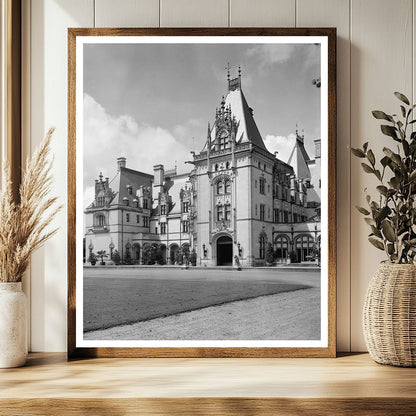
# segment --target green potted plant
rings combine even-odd
[[[33,154],[32,158],[27,160],[19,190],[19,200],[14,199],[11,173],[9,165],[5,164],[2,186],[0,192],[0,336],[0,368],[15,367],[24,365],[27,358],[27,304],[26,297],[22,290],[22,277],[29,264],[32,253],[54,235],[57,229],[50,229],[50,224],[61,207],[56,206],[57,198],[48,197],[52,181],[51,170],[52,162],[49,156],[51,139],[54,129],[50,129],[41,145]]]
[[[416,106],[411,106],[407,97],[395,91],[395,95],[401,102],[399,115],[391,115],[379,110],[371,112],[375,118],[382,121],[381,132],[391,140],[391,144],[383,148],[383,157],[378,161],[366,142],[361,148],[352,148],[351,153],[362,160],[361,166],[365,172],[376,177],[378,184],[375,189],[376,198],[365,190],[367,206],[357,208],[370,228],[369,241],[374,247],[385,252],[386,261],[382,263],[370,283],[366,296],[363,315],[364,333],[367,347],[373,359],[380,363],[401,366],[416,366],[416,203],[416,132],[412,132],[412,126],[416,121],[413,117],[413,111]]]
[[[100,264],[100,265],[104,265],[106,264],[104,260],[105,255],[106,257],[106,252],[105,250],[101,250],[97,252],[98,257],[101,259]]]
[[[97,257],[95,253],[91,252],[88,260],[92,266],[95,266],[97,259]]]
[[[273,265],[275,261],[275,255],[272,244],[270,243],[267,244],[267,245],[265,258],[267,267],[268,266],[273,266]]]
[[[120,265],[121,259],[121,257],[118,251],[119,250],[114,250],[112,258],[114,262],[115,265]]]

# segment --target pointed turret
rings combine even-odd
[[[304,146],[304,134],[300,136],[296,127],[296,139],[294,147],[291,153],[287,163],[291,165],[293,168],[297,178],[302,179],[311,180],[311,174],[308,165],[310,159],[308,155]]]

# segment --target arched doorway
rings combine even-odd
[[[233,262],[233,252],[232,241],[231,237],[227,236],[222,236],[217,239],[216,247],[217,255],[217,266],[232,266]]]
[[[174,264],[178,261],[179,247],[177,244],[173,244],[170,246],[169,257],[169,263],[173,265]]]
[[[298,235],[295,239],[295,244],[297,260],[299,262],[311,261],[311,254],[313,250],[314,246],[314,240],[312,236],[305,234],[300,234],[302,235]]]

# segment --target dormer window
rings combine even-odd
[[[105,204],[105,197],[103,196],[98,196],[97,199],[97,206],[104,206]]]
[[[126,197],[123,198],[123,203],[127,206],[129,206],[129,199]]]
[[[130,185],[125,186],[127,187],[127,190],[130,195],[132,195],[132,186]]]
[[[137,208],[139,207],[139,202],[137,198],[134,198],[133,201],[134,206]]]
[[[143,207],[144,209],[148,209],[148,199],[144,199],[143,202]]]
[[[166,205],[161,205],[160,208],[160,215],[166,215]]]

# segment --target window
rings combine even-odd
[[[230,194],[231,192],[231,181],[229,180],[225,180],[224,185],[224,193],[226,194]]]
[[[182,232],[184,233],[188,233],[189,231],[189,222],[187,221],[183,221],[182,224]]]
[[[226,168],[228,171],[230,164],[227,160],[226,164]]]
[[[283,214],[284,214],[283,222],[286,223],[290,222],[289,221],[289,212],[285,210]]]
[[[104,214],[103,216],[102,214],[97,216],[96,224],[100,227],[104,227],[105,225],[105,219]]]
[[[265,194],[265,179],[263,178],[261,178],[259,182],[260,186],[259,185],[259,190],[261,194]]]
[[[190,202],[186,201],[182,203],[182,212],[187,213],[189,210],[189,203]]]
[[[130,222],[130,214],[128,213],[126,213],[126,222]]]
[[[160,215],[166,215],[166,205],[161,205],[160,208]]]
[[[222,205],[217,205],[216,208],[216,220],[218,221],[222,221],[223,219],[223,209]]]
[[[217,182],[216,187],[216,193],[217,195],[221,195],[223,192],[223,183],[221,180]]]
[[[225,207],[225,220],[227,221],[231,219],[231,208],[230,204],[226,204]]]
[[[166,223],[160,223],[160,234],[166,234]]]
[[[289,246],[287,237],[283,235],[279,235],[281,236],[276,237],[275,241],[276,257],[281,260],[287,259],[288,255],[288,250]]]
[[[261,169],[261,164],[259,160],[258,165],[258,169]]]
[[[279,221],[279,211],[278,209],[274,209],[273,212],[273,221],[274,223],[278,223]]]
[[[148,209],[148,199],[144,199],[143,202],[143,207],[144,209]]]
[[[223,133],[219,135],[219,139],[218,142],[219,146],[219,150],[221,150],[226,149],[227,145],[227,134],[225,133]]]
[[[257,203],[255,206],[255,216],[259,215],[258,214]]]
[[[143,226],[145,227],[149,227],[149,218],[145,216],[143,216]]]
[[[321,179],[319,179],[319,188],[321,188]]]
[[[103,196],[98,196],[97,199],[97,206],[104,206],[105,204],[105,197]]]
[[[259,255],[260,259],[264,259],[265,257],[266,239],[264,235],[261,235],[259,241]]]
[[[136,215],[136,223],[140,223],[140,216],[138,215]]]
[[[255,180],[255,188],[257,188],[257,180]]]
[[[304,234],[297,237],[296,236],[295,244],[297,259],[297,260],[301,262],[311,260],[311,256],[313,253],[314,245],[314,241],[313,237],[309,235]]]
[[[218,164],[215,164],[215,171],[218,171]]]
[[[265,220],[265,206],[264,204],[260,204],[260,220],[263,221]]]

